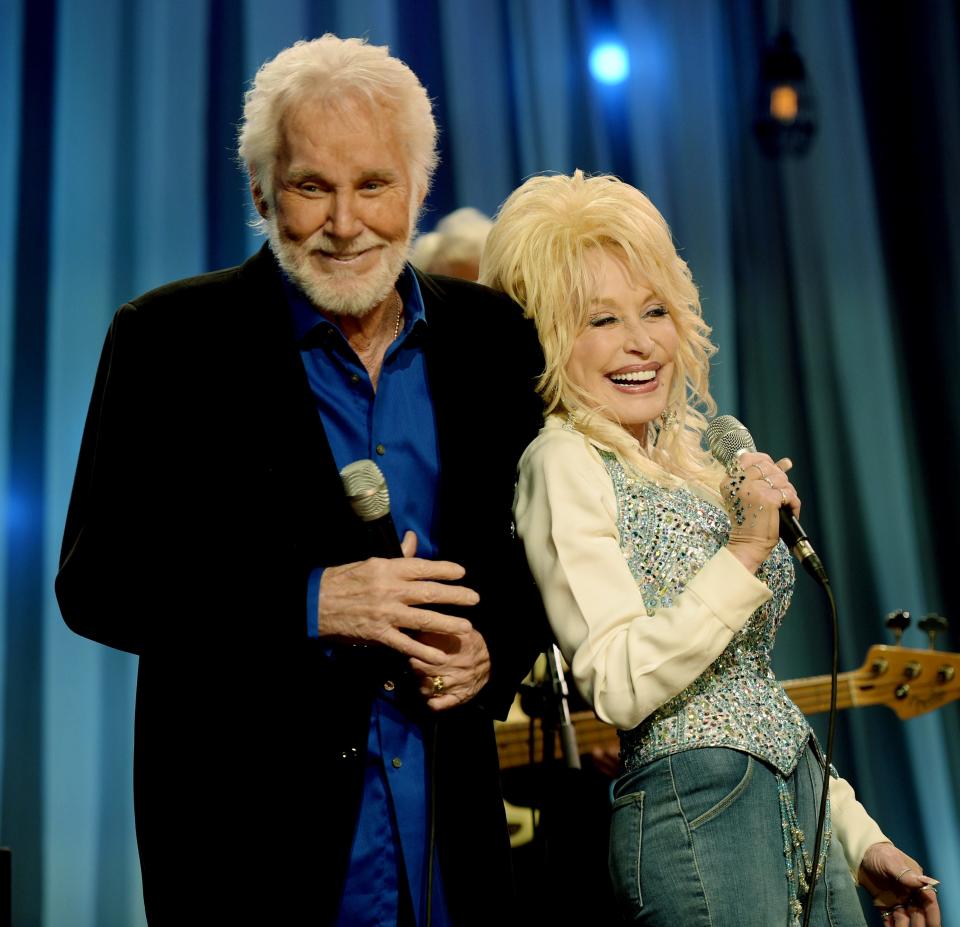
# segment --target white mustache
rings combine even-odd
[[[389,242],[374,233],[367,231],[355,238],[346,241],[330,236],[322,231],[318,231],[309,237],[304,243],[302,247],[310,251],[321,251],[328,254],[339,255],[355,254],[379,246],[389,246]]]

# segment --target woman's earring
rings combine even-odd
[[[655,431],[653,446],[656,447],[660,438],[667,431],[675,427],[679,419],[679,415],[674,407],[667,406],[657,419],[654,425]]]
[[[671,406],[664,409],[659,417],[660,423],[660,431],[668,430],[676,426],[679,416],[676,408]]]

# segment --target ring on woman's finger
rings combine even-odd
[[[747,466],[747,470],[751,467],[757,467],[761,479],[765,478],[765,473],[760,464],[758,463],[753,463]]]
[[[438,697],[442,695],[445,689],[445,685],[443,676],[433,676],[432,679],[432,697]]]
[[[778,488],[782,498],[782,505],[786,505],[788,500],[787,495],[783,488]]]
[[[762,480],[765,482],[771,487],[769,488],[776,488],[769,477],[763,475]]]
[[[915,871],[913,867],[907,867],[900,872],[896,877],[896,881],[900,881],[903,875],[911,871]]]

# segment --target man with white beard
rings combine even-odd
[[[288,48],[261,68],[247,96],[238,145],[267,246],[242,266],[167,285],[124,305],[114,318],[98,371],[67,521],[57,591],[65,622],[79,634],[139,655],[134,794],[145,901],[149,924],[467,925],[509,920],[510,870],[491,719],[502,717],[544,637],[540,603],[510,529],[515,462],[542,422],[534,385],[543,365],[534,333],[513,302],[473,284],[415,273],[405,258],[436,162],[436,130],[427,93],[411,71],[384,49],[329,35]],[[375,459],[385,475],[403,556],[378,547],[349,506],[338,470],[363,457]]]

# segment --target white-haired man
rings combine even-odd
[[[533,387],[542,362],[533,333],[515,305],[477,285],[414,274],[404,259],[436,162],[436,131],[427,94],[411,71],[383,49],[329,35],[288,48],[262,67],[247,95],[239,149],[268,246],[240,267],[168,285],[121,307],[110,329],[96,380],[65,532],[57,592],[66,623],[84,636],[140,655],[135,744],[135,808],[146,905],[150,924],[486,924],[506,916],[509,866],[491,718],[504,712],[544,633],[537,596],[509,531],[515,461],[541,422]],[[347,462],[374,457],[386,475],[404,557],[376,549],[347,502],[338,472]]]

